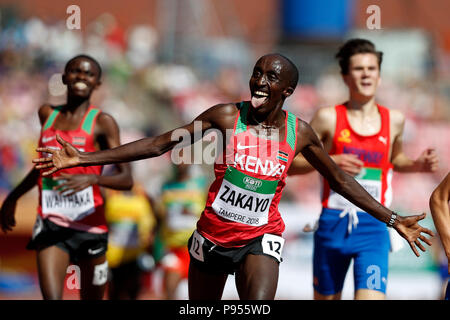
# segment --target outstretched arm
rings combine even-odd
[[[447,257],[450,262],[450,212],[449,208],[450,190],[450,172],[444,179],[436,188],[433,192],[430,198],[429,204],[434,223],[439,235],[445,251]],[[449,275],[450,273],[450,263],[449,264]]]
[[[307,123],[300,121],[299,130],[299,135],[301,143],[299,147],[302,154],[314,167],[322,175],[328,180],[330,187],[353,203],[379,220],[389,224],[394,213],[374,199],[353,177],[346,173],[334,163],[322,147],[319,140],[312,129]],[[417,223],[425,217],[425,214],[405,217],[397,216],[391,225],[398,231],[401,236],[407,240],[411,248],[418,257],[419,255],[416,246],[425,252],[425,249],[419,241],[419,239],[431,246],[431,241],[422,234],[423,232],[433,236],[432,231],[422,227]]]
[[[316,112],[311,121],[310,125],[313,130],[322,144],[325,151],[328,153],[331,149],[333,141],[334,131],[336,124],[336,113],[334,107],[329,107],[327,108],[321,108]],[[358,157],[357,155],[351,154],[336,154],[329,157],[343,170],[353,176],[357,175],[361,170],[364,164]],[[308,162],[302,154],[298,154],[294,159],[289,169],[288,174],[291,175],[299,175],[308,173],[314,171],[314,167]]]
[[[155,137],[150,137],[142,139],[116,147],[111,149],[93,152],[80,152],[69,143],[57,136],[57,140],[62,146],[62,150],[55,150],[47,148],[38,148],[37,151],[51,154],[51,158],[41,158],[32,160],[35,163],[41,163],[35,167],[41,169],[51,169],[43,173],[43,176],[47,176],[61,169],[78,166],[86,166],[112,164],[140,160],[159,156],[175,147],[178,143],[182,143],[188,140],[192,143],[202,138],[202,134],[207,130],[213,128],[217,111],[217,107],[212,107],[204,112],[192,122],[188,124]]]
[[[68,174],[64,173],[52,179],[57,180],[62,180],[62,183],[57,185],[55,189],[59,190],[63,195],[69,196],[86,188],[92,185],[97,185],[108,188],[119,190],[130,190],[133,185],[133,179],[131,173],[131,168],[129,163],[120,163],[115,165],[116,169],[112,174],[102,174],[98,175],[94,174]],[[99,145],[102,150],[118,147],[120,144],[120,132],[119,127],[113,117],[106,113],[102,112],[98,117],[95,128],[94,136]]]

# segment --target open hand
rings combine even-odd
[[[74,167],[80,164],[79,155],[80,157],[80,152],[76,148],[66,141],[62,139],[59,135],[56,135],[56,139],[62,148],[58,150],[50,148],[37,148],[36,151],[51,154],[51,156],[46,158],[39,158],[31,160],[34,163],[39,163],[36,165],[36,169],[45,169],[50,168],[50,170],[43,172],[41,176],[47,176],[52,174],[61,169],[67,168]]]
[[[425,237],[424,232],[432,237],[434,236],[432,231],[419,225],[418,221],[425,219],[426,213],[421,214],[423,215],[407,216],[403,217],[397,215],[398,223],[393,226],[401,236],[406,239],[416,256],[419,257],[420,255],[416,247],[420,248],[421,251],[425,252],[426,250],[422,243],[418,240],[420,239],[423,243],[424,242],[430,246],[433,244],[430,239]]]

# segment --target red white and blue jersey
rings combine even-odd
[[[356,154],[360,160],[364,162],[364,166],[361,171],[355,178],[374,198],[385,206],[389,206],[392,200],[392,191],[391,184],[393,168],[389,158],[390,144],[390,131],[389,110],[383,106],[377,105],[379,113],[381,117],[381,127],[378,133],[368,136],[363,136],[354,131],[351,127],[347,117],[347,108],[343,105],[335,105],[336,115],[336,127],[331,150],[329,155],[340,154]],[[346,199],[331,189],[327,181],[323,178],[323,187],[322,204],[324,208],[343,210],[350,208],[358,209],[356,211],[363,211]]]

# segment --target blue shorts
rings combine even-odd
[[[354,265],[354,290],[367,289],[379,291],[385,293],[388,273],[388,258],[390,247],[390,240],[386,224],[364,212],[357,212],[359,222],[349,234],[348,230],[349,216],[339,217],[341,211],[324,208],[320,217],[318,229],[314,235],[313,270],[313,285],[315,290],[322,295],[329,295],[336,294],[342,291],[346,274],[353,258]]]

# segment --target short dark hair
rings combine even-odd
[[[299,72],[297,67],[290,59],[285,56],[281,54],[277,54],[280,56],[288,62],[288,67],[291,75],[290,80],[290,87],[291,85],[293,89],[295,89],[298,83],[299,77]]]
[[[349,40],[340,48],[335,57],[337,58],[341,69],[341,74],[348,74],[349,68],[350,59],[353,55],[361,53],[371,53],[377,56],[379,68],[381,69],[382,58],[384,53],[376,50],[375,45],[371,41],[364,39],[354,38]]]
[[[101,79],[102,73],[102,69],[100,65],[97,60],[90,56],[85,54],[81,54],[72,58],[66,63],[65,68],[64,70],[67,71],[68,66],[74,61],[78,59],[85,59],[89,60],[94,64],[95,64],[98,69],[99,72],[98,79]]]

